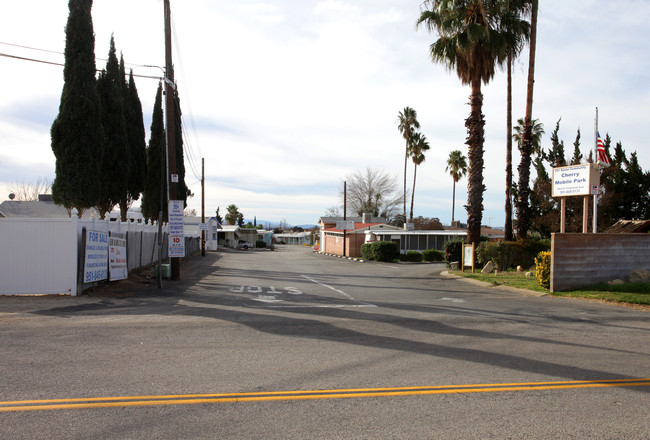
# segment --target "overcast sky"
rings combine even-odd
[[[431,148],[417,174],[414,215],[440,218],[447,225],[451,219],[452,178],[445,172],[445,162],[451,150],[460,149],[466,154],[464,119],[468,116],[470,87],[461,85],[455,74],[431,62],[427,51],[435,36],[415,27],[421,0],[171,0],[174,29],[174,59],[186,131],[186,181],[195,195],[188,203],[200,213],[200,157],[206,162],[206,216],[234,202],[247,219],[284,220],[291,224],[316,223],[327,208],[339,204],[338,190],[347,174],[368,167],[386,170],[402,183],[404,142],[397,128],[397,113],[406,106],[414,107]],[[546,130],[542,146],[549,148],[549,135],[561,117],[560,137],[570,158],[577,129],[581,129],[583,155],[592,150],[595,108],[599,108],[599,131],[622,143],[628,154],[637,150],[642,168],[650,170],[650,152],[646,143],[650,119],[650,2],[643,0],[599,1],[540,0],[533,118],[539,118]],[[2,95],[0,102],[0,200],[6,200],[11,183],[34,183],[39,177],[54,178],[55,161],[50,144],[50,127],[57,114],[63,82],[62,67],[0,56]],[[95,0],[93,7],[97,68],[104,68],[111,35],[135,74],[159,76],[160,69],[137,66],[164,65],[163,0]],[[6,3],[0,16],[0,53],[62,64],[68,11],[67,0],[28,0]],[[505,181],[505,74],[501,72],[483,89],[486,126],[484,223],[495,227],[504,225]],[[514,118],[524,116],[528,56],[525,50],[514,70]],[[136,79],[148,133],[157,80],[140,78]],[[466,178],[457,185],[456,219],[465,220]],[[513,156],[515,170],[520,158],[515,149]],[[407,178],[412,183],[412,163]]]

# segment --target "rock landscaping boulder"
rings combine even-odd
[[[492,273],[494,270],[494,265],[492,261],[488,261],[487,263],[482,270],[481,273],[484,274]]]

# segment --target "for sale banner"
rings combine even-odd
[[[126,279],[128,278],[127,251],[127,243],[125,239],[114,237],[109,237],[109,280],[114,281]]]
[[[108,279],[108,232],[86,231],[86,238],[84,272],[83,283],[89,283]]]

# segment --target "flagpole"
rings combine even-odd
[[[598,164],[598,107],[596,107],[595,112],[595,116],[594,139],[594,162],[596,163],[596,167],[599,168],[597,164]],[[597,232],[597,194],[594,194],[593,203],[593,218],[592,222],[593,228],[593,233],[596,234]]]

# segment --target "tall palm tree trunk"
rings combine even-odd
[[[454,177],[453,181],[452,198],[452,216],[451,220],[452,226],[454,222],[455,204],[455,192],[456,180]]]
[[[406,222],[406,165],[408,164],[409,158],[409,142],[407,138],[406,143],[406,152],[404,156],[404,195],[403,199],[404,207],[404,222]]]
[[[532,116],[533,94],[536,41],[536,33],[538,9],[538,0],[532,0],[532,8],[530,34],[530,49],[527,90],[526,113],[525,117],[523,138],[521,143],[520,150],[522,157],[518,168],[519,174],[519,187],[517,206],[518,219],[517,226],[517,237],[520,239],[525,239],[527,235],[530,224],[530,209],[529,200],[530,188],[529,184],[532,147]]]
[[[467,207],[468,219],[467,240],[469,244],[474,243],[478,244],[480,241],[480,236],[482,219],[484,186],[483,183],[483,172],[484,162],[483,158],[484,128],[485,123],[482,112],[482,107],[483,97],[481,91],[481,80],[480,76],[475,76],[471,82],[472,93],[470,98],[471,114],[466,120],[466,125],[468,132],[468,136],[466,143],[468,146],[468,157],[469,161],[468,172],[468,198]]]
[[[512,61],[512,51],[509,50],[507,60],[507,129],[506,152],[506,186],[505,193],[506,197],[505,206],[505,232],[504,237],[506,241],[513,241],[512,214],[512,200],[511,196],[512,180]]]
[[[414,176],[412,192],[411,197],[410,214],[409,218],[411,223],[413,222],[413,217],[414,197],[416,181],[417,168],[417,164],[415,164],[414,167]]]

